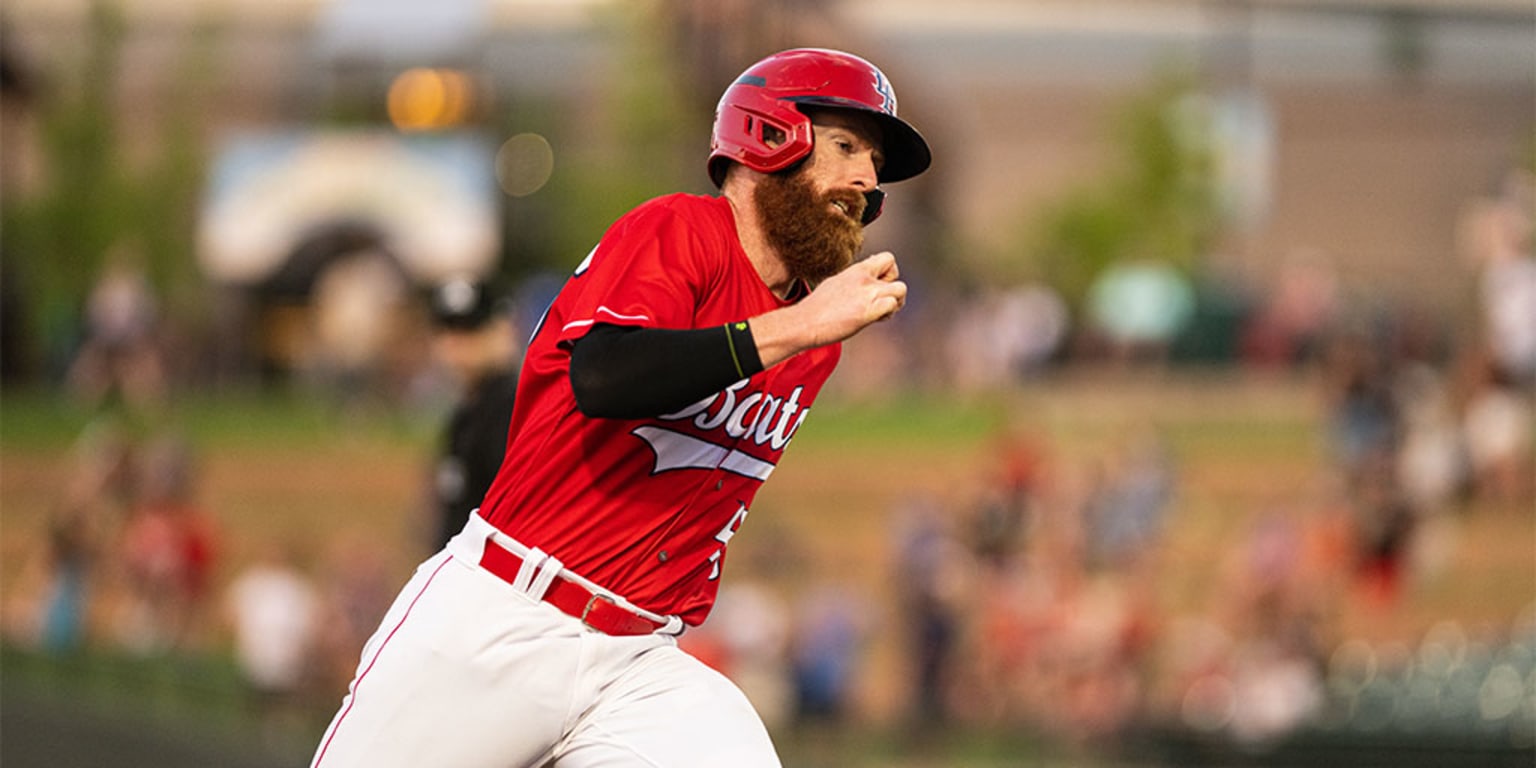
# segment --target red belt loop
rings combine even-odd
[[[577,619],[589,628],[609,635],[624,636],[651,634],[667,625],[640,615],[620,605],[615,598],[605,593],[595,592],[562,577],[556,577],[541,599]],[[479,565],[509,584],[514,583],[524,559],[492,540],[487,539]]]

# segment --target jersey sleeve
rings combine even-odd
[[[693,329],[695,313],[711,279],[711,261],[706,239],[685,213],[670,206],[652,205],[638,209],[615,224],[573,276],[567,290],[574,290],[557,337],[561,344],[580,338],[596,323],[645,328]]]

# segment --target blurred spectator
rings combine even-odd
[[[968,695],[962,700],[970,712],[989,723],[1015,726],[1043,717],[1053,677],[1050,648],[1058,636],[1056,623],[1061,617],[1059,596],[1075,576],[1061,573],[1056,567],[1063,564],[1043,558],[1012,563],[1006,568],[985,568],[980,574],[979,598],[970,615],[973,645],[966,654]]]
[[[1039,498],[1044,472],[1042,450],[1030,439],[1020,434],[1004,433],[995,440],[996,474],[985,486],[971,523],[970,545],[981,563],[994,568],[1008,568],[1027,546],[1026,539]]]
[[[1468,255],[1479,272],[1483,338],[1501,378],[1521,387],[1536,383],[1536,256],[1533,252],[1533,213],[1536,209],[1536,178],[1527,170],[1512,170],[1497,198],[1479,202],[1471,208],[1465,222]]]
[[[47,545],[48,576],[41,609],[41,624],[39,628],[39,645],[45,652],[58,654],[75,651],[84,644],[88,609],[89,581],[96,554],[93,521],[88,518],[88,510],[77,508],[61,509],[50,522]]]
[[[97,281],[86,300],[84,337],[80,348],[68,372],[68,382],[72,391],[93,407],[101,404],[116,396],[130,406],[140,408],[158,405],[164,396],[165,374],[156,335],[159,321],[157,302],[144,276],[138,255],[127,246],[119,245],[109,252]]]
[[[799,723],[845,723],[850,713],[856,669],[866,642],[870,618],[865,607],[867,600],[836,584],[824,583],[813,588],[798,604],[791,646],[796,718]]]
[[[1087,298],[1087,311],[1092,330],[1102,335],[1112,356],[1119,360],[1160,362],[1166,359],[1168,347],[1189,322],[1194,310],[1194,292],[1187,277],[1171,265],[1155,260],[1138,259],[1116,262],[1103,271],[1090,286]]]
[[[1536,407],[1530,392],[1510,385],[1500,374],[1501,368],[1485,355],[1469,361],[1466,377],[1467,395],[1460,422],[1461,437],[1465,446],[1471,489],[1481,498],[1510,501],[1530,497],[1536,487],[1536,457],[1533,453],[1533,425],[1536,421]]]
[[[306,725],[305,684],[316,660],[314,653],[322,616],[319,592],[300,568],[294,548],[268,544],[232,581],[226,591],[226,609],[233,636],[235,659],[252,695],[255,712],[269,736],[290,733]]]
[[[1353,554],[1357,548],[1358,535],[1349,501],[1338,488],[1337,478],[1327,478],[1322,481],[1330,488],[1320,499],[1307,503],[1301,514],[1298,532],[1299,544],[1294,575],[1297,598],[1318,620],[1317,631],[1326,635],[1327,628],[1340,613],[1353,575]]]
[[[433,476],[435,510],[429,551],[439,550],[465,526],[471,512],[479,507],[504,457],[517,380],[518,342],[511,309],[500,302],[487,285],[462,280],[445,282],[433,293],[432,310],[436,331],[433,342],[434,355],[455,377],[460,395],[445,427]]]
[[[46,520],[40,541],[16,550],[27,554],[8,586],[4,614],[6,639],[56,655],[77,651],[89,637],[94,584],[102,540],[127,504],[131,481],[132,444],[113,421],[100,421],[91,423],[76,441],[63,493]]]
[[[1536,229],[1536,174],[1525,168],[1511,169],[1496,197],[1475,202],[1464,219],[1464,250],[1478,272],[1482,354],[1470,354],[1468,391],[1461,420],[1474,491],[1485,497],[1511,499],[1528,497],[1536,487],[1532,453],[1532,396],[1536,389],[1536,254],[1533,250],[1533,233]]]
[[[76,649],[88,639],[92,617],[92,605],[97,592],[103,543],[134,502],[137,488],[137,446],[130,436],[115,420],[104,418],[89,423],[74,445],[72,468],[60,502],[49,521],[42,602],[38,607],[37,639],[45,650],[58,652]]]
[[[1247,746],[1270,743],[1289,734],[1309,722],[1322,705],[1323,683],[1316,663],[1304,651],[1287,643],[1285,638],[1255,637],[1239,649],[1234,660],[1232,676],[1232,713],[1229,730],[1236,740]]]
[[[1407,501],[1423,514],[1434,514],[1444,510],[1458,497],[1468,482],[1467,462],[1462,435],[1450,396],[1439,372],[1429,365],[1417,363],[1406,367],[1397,380],[1397,397],[1402,436],[1396,455],[1396,473]]]
[[[1022,378],[1036,373],[1057,354],[1068,332],[1069,314],[1065,302],[1054,289],[1042,283],[1029,283],[1010,288],[981,290],[962,300],[947,331],[946,362],[949,385],[963,392],[978,391],[1011,384]]]
[[[1327,646],[1328,595],[1315,588],[1327,583],[1310,569],[1337,569],[1336,559],[1347,557],[1318,525],[1329,519],[1326,515],[1299,515],[1282,501],[1260,511],[1247,531],[1246,539],[1224,566],[1218,598],[1221,621],[1189,620],[1179,622],[1168,647],[1185,724],[1193,729],[1227,734],[1245,748],[1266,747],[1310,722],[1321,706],[1323,691],[1322,669]]]
[[[946,330],[943,344],[945,384],[956,392],[963,393],[982,391],[1006,381],[1005,363],[995,351],[990,335],[995,331],[990,322],[989,308],[984,295],[979,291],[971,291],[957,298],[953,317]]]
[[[1397,480],[1396,468],[1388,455],[1374,454],[1361,468],[1354,487],[1353,502],[1356,516],[1357,576],[1368,606],[1382,609],[1395,607],[1405,578],[1404,570],[1408,565],[1412,537],[1417,527],[1418,514],[1405,497]]]
[[[1000,324],[1016,328],[1018,335],[1011,351],[1011,368],[1016,375],[1028,375],[1037,372],[1056,356],[1069,332],[1070,316],[1066,303],[1057,291],[1045,283],[1028,283],[1009,290],[1003,296],[1000,311]]]
[[[147,653],[174,649],[193,650],[205,640],[210,618],[208,611],[217,549],[216,532],[211,518],[195,498],[195,463],[190,448],[177,437],[160,437],[149,446],[144,460],[140,494],[123,528],[118,551],[129,591],[127,605],[118,625],[119,641],[132,651]]]
[[[1107,459],[1096,490],[1085,507],[1088,565],[1097,568],[1122,569],[1135,565],[1153,546],[1161,532],[1166,509],[1172,497],[1176,480],[1172,460],[1162,437],[1149,430],[1131,436],[1115,455]]]
[[[1170,701],[1165,705],[1176,713],[1182,726],[1198,733],[1220,732],[1230,724],[1235,705],[1231,678],[1232,636],[1220,622],[1204,616],[1179,618],[1173,621],[1164,644]]]
[[[950,718],[949,698],[961,617],[965,562],[964,551],[946,528],[939,507],[929,498],[912,501],[900,512],[895,550],[894,581],[898,596],[898,620],[902,623],[903,643],[911,663],[910,672],[914,687],[910,715],[914,724],[926,728],[941,728]]]
[[[1330,341],[1324,361],[1324,378],[1328,445],[1348,484],[1354,485],[1369,462],[1392,454],[1397,443],[1398,413],[1393,391],[1392,367],[1380,345],[1363,332],[1351,330],[1340,334]]]
[[[1129,724],[1137,712],[1142,693],[1141,668],[1146,647],[1141,604],[1133,598],[1125,580],[1116,574],[1105,574],[1086,580],[1063,582],[1071,586],[1062,592],[1045,659],[1048,677],[1045,698],[1038,703],[1038,713],[1054,732],[1073,740],[1093,739],[1112,735]]]
[[[1338,307],[1337,276],[1326,254],[1310,250],[1302,250],[1289,255],[1281,267],[1272,291],[1242,329],[1240,342],[1242,356],[1245,362],[1263,367],[1288,367],[1312,361],[1319,355],[1326,334],[1333,325]]]

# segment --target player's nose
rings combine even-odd
[[[878,171],[872,153],[862,153],[850,159],[846,181],[851,186],[861,192],[871,190],[878,186]]]

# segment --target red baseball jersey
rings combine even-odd
[[[695,329],[744,320],[786,305],[768,289],[739,244],[730,204],[723,198],[676,194],[646,202],[615,222],[557,296],[530,341],[523,364],[504,462],[483,503],[482,516],[518,541],[552,554],[570,569],[654,612],[679,615],[690,624],[701,623],[714,603],[727,543],[745,518],[755,494],[774,469],[840,357],[840,344],[808,350],[674,413],[643,419],[595,419],[579,412],[569,380],[570,344],[597,323],[665,329]]]

